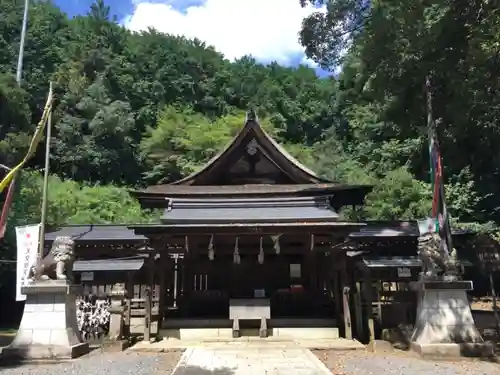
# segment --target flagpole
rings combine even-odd
[[[23,65],[24,48],[26,36],[27,27],[29,0],[25,0],[24,11],[20,41],[18,60],[16,75],[16,80],[19,87],[21,84]]]
[[[49,111],[47,120],[46,129],[47,130],[46,135],[45,163],[43,183],[42,207],[41,210],[40,236],[39,243],[39,259],[43,259],[44,248],[45,230],[46,216],[47,212],[48,190],[49,169],[50,165],[50,147],[51,139],[52,117],[52,106]],[[49,98],[48,102],[51,103],[52,102],[53,90],[52,82],[50,82],[49,89]]]
[[[19,88],[21,84],[23,65],[24,49],[27,29],[28,13],[29,4],[29,0],[25,0],[24,8],[24,12],[23,16],[19,50],[17,67],[16,74],[16,82]],[[5,235],[7,221],[13,199],[16,180],[16,176],[15,175],[9,185],[6,197],[1,210],[0,219],[0,241]],[[1,167],[9,173],[11,169],[7,167],[2,164]]]

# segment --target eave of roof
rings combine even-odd
[[[135,225],[128,226],[138,234],[156,236],[154,235],[175,234],[179,235],[190,234],[251,234],[270,233],[274,234],[288,232],[304,231],[305,232],[318,232],[327,233],[331,231],[332,235],[340,233],[347,235],[353,231],[357,230],[366,224],[361,223],[333,221],[327,222],[290,222],[278,223],[258,222],[238,223],[240,222],[228,223],[197,223],[185,224],[187,223],[173,224]]]
[[[236,195],[246,196],[259,195],[294,195],[298,196],[311,195],[328,195],[340,192],[359,191],[366,193],[370,192],[373,187],[368,185],[348,185],[332,183],[324,183],[320,184],[259,184],[211,186],[183,185],[165,184],[150,186],[143,190],[133,191],[129,192],[136,196],[192,196],[226,196],[230,197]]]
[[[386,221],[388,222],[380,221],[366,221],[366,226],[360,230],[349,235],[352,240],[360,239],[358,240],[377,239],[381,240],[385,239],[408,238],[408,239],[413,238],[415,239],[419,237],[418,223],[415,221]],[[468,235],[475,234],[472,231],[456,229],[458,230],[452,230],[452,235],[455,236]]]
[[[356,206],[364,204],[365,195],[372,190],[372,186],[360,185],[317,184],[280,185],[257,184],[259,185],[241,185],[207,186],[161,185],[142,191],[132,191],[131,193],[140,203],[143,208],[167,208],[170,199],[188,198],[223,199],[233,199],[254,198],[266,199],[271,197],[280,198],[329,196],[333,206],[337,211],[343,206]]]
[[[125,225],[109,225],[90,224],[86,225],[69,225],[58,228],[57,230],[47,231],[45,235],[45,239],[46,243],[51,243],[57,236],[69,236],[78,244],[97,242],[106,242],[106,241],[118,244],[122,244],[126,243],[131,244],[139,244],[144,242],[148,239],[141,235],[137,235]]]
[[[78,272],[88,272],[111,271],[135,271],[139,270],[143,267],[144,263],[144,258],[126,259],[116,259],[110,258],[108,259],[78,260],[74,262],[73,267],[73,271]]]
[[[366,267],[371,268],[398,268],[403,267],[414,268],[421,267],[421,261],[419,257],[415,256],[409,256],[405,257],[362,257],[362,262]],[[464,266],[472,267],[472,263],[469,261],[460,259],[459,262]]]

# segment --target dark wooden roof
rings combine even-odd
[[[107,271],[136,271],[142,268],[144,264],[144,258],[116,259],[111,258],[109,259],[78,260],[74,262],[73,267],[73,271],[78,272],[84,272]]]
[[[254,198],[209,199],[191,198],[186,199],[178,198],[172,198],[161,219],[162,223],[180,224],[240,223],[265,223],[322,222],[337,221],[339,216],[331,206],[327,195],[319,197]]]
[[[421,261],[418,256],[396,257],[378,257],[368,256],[366,257],[362,257],[362,263],[368,268],[397,268],[404,267],[413,268],[417,268],[421,267]],[[459,259],[459,262],[464,266],[472,266],[472,263],[466,260]]]
[[[144,242],[148,239],[141,235],[135,234],[133,230],[129,229],[126,225],[109,225],[90,224],[86,225],[72,225],[64,226],[52,231],[47,230],[45,237],[46,243],[50,244],[57,236],[68,236],[75,240],[76,243],[98,243],[107,242],[117,244],[139,244]]]
[[[366,221],[366,227],[362,228],[360,231],[352,233],[349,237],[353,239],[358,239],[362,241],[369,239],[384,239],[407,238],[415,238],[419,237],[418,223],[415,221]],[[452,235],[460,235],[473,234],[473,232],[464,230],[452,230]]]
[[[351,190],[362,189],[368,192],[373,188],[367,185],[347,185],[331,183],[323,183],[321,184],[249,184],[239,185],[189,186],[170,184],[163,184],[151,186],[143,191],[133,191],[132,193],[136,195],[144,194],[157,195],[182,196],[217,196],[228,197],[236,195],[240,196],[265,195],[294,195],[298,196],[305,195],[327,195],[338,192]]]
[[[143,208],[165,208],[173,198],[204,198],[209,199],[216,198],[239,199],[243,197],[252,198],[258,197],[264,199],[268,197],[298,197],[327,195],[331,196],[331,203],[336,211],[345,205],[363,205],[365,196],[371,191],[372,186],[358,185],[357,186],[337,184],[320,177],[289,154],[262,128],[254,116],[248,116],[245,124],[229,145],[198,171],[174,183],[150,186],[144,190],[131,192],[139,201]]]
[[[384,241],[403,240],[412,240],[418,238],[418,226],[416,222],[403,221],[399,222],[383,221],[349,222],[341,221],[335,211],[329,209],[325,202],[320,200],[297,199],[281,201],[282,209],[273,207],[268,211],[258,207],[256,213],[249,213],[248,208],[248,202],[236,201],[230,202],[224,201],[224,205],[233,205],[231,214],[235,215],[234,206],[241,205],[242,213],[249,217],[222,217],[223,213],[219,211],[215,215],[205,206],[208,201],[180,201],[179,211],[193,209],[197,211],[196,216],[182,213],[177,217],[170,216],[176,209],[164,213],[162,218],[163,224],[83,225],[68,225],[46,233],[45,240],[48,246],[58,236],[69,236],[75,240],[77,244],[106,243],[120,245],[140,245],[147,241],[146,235],[168,233],[213,233],[217,232],[240,233],[278,233],[282,231],[316,231],[338,233],[342,230],[354,242],[369,243],[380,240]],[[457,236],[475,234],[469,231],[454,230],[452,235]],[[255,205],[273,205],[273,201],[254,200]],[[266,214],[273,213],[280,216],[270,217],[260,214],[259,210]],[[300,210],[296,204],[303,205]],[[218,210],[225,210],[222,205]]]
[[[152,186],[143,191],[134,191],[130,193],[140,200],[142,206],[146,208],[156,208],[167,207],[169,203],[168,199],[183,198],[208,198],[206,199],[236,198],[240,199],[245,198],[294,197],[332,196],[332,205],[337,209],[344,205],[363,205],[366,194],[370,192],[372,188],[371,186],[361,185],[356,186],[336,184],[331,183],[329,184],[293,184],[288,185],[260,184],[213,186],[198,186],[172,185],[172,184]]]

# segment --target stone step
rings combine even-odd
[[[232,328],[171,328],[169,329],[161,329],[159,333],[159,338],[185,340],[189,341],[193,340],[197,340],[232,339]],[[335,327],[313,328],[279,327],[281,328],[272,328],[268,329],[268,336],[276,338],[291,340],[332,339],[339,339],[339,330]],[[241,337],[259,337],[259,330],[256,328],[243,328],[240,332]]]
[[[290,340],[274,337],[261,338],[248,336],[234,339],[191,340],[165,339],[155,342],[146,342],[140,341],[127,350],[133,351],[146,352],[162,352],[176,350],[183,350],[187,348],[194,348],[198,347],[224,349],[241,350],[256,348],[261,349],[282,348],[302,348],[314,350],[333,350],[340,351],[365,350],[365,346],[356,340],[350,340],[342,338],[334,339],[318,339]]]

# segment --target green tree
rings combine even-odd
[[[147,179],[152,182],[172,182],[195,171],[204,165],[211,158],[224,149],[243,126],[245,121],[245,116],[244,112],[238,112],[221,117],[214,120],[200,114],[195,113],[193,109],[168,106],[159,114],[157,127],[148,127],[145,135],[140,145],[141,153],[148,166]],[[269,121],[260,119],[261,126],[271,134],[276,136],[278,132]]]

